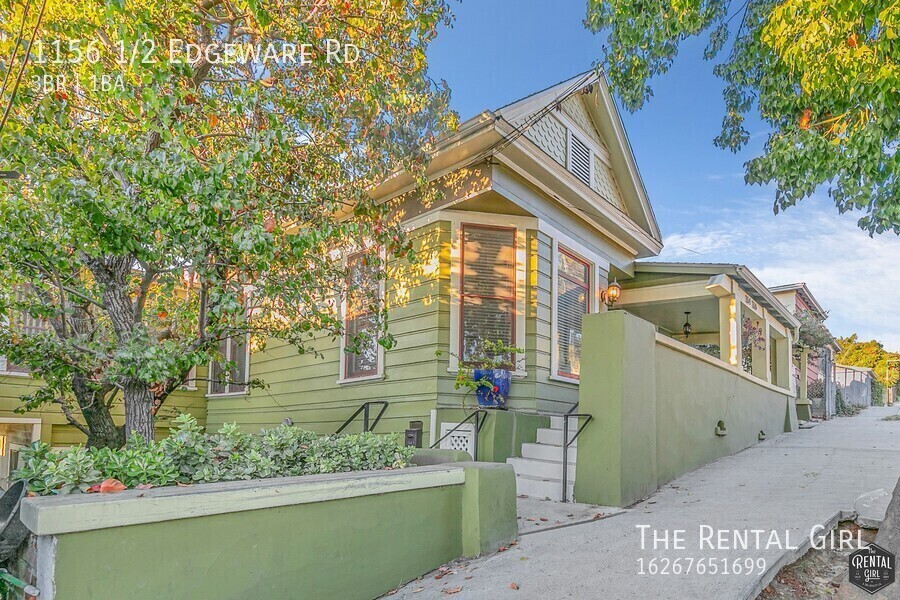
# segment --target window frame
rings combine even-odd
[[[512,297],[493,296],[478,294],[465,294],[465,238],[466,228],[496,231],[507,231],[512,233],[513,252],[515,257],[517,246],[518,229],[514,226],[488,225],[463,221],[460,225],[460,259],[459,290],[458,294],[459,304],[458,342],[455,350],[462,361],[463,357],[463,345],[465,341],[464,330],[466,297],[497,300],[503,302],[508,302],[512,304],[513,310],[510,314],[510,329],[511,337],[509,345],[515,347],[517,342],[516,328],[517,306],[517,279],[516,275],[517,265],[515,260],[513,265],[512,282],[513,293]]]
[[[560,287],[559,282],[560,278],[585,290],[585,311],[582,316],[592,314],[597,310],[593,299],[596,276],[596,267],[592,262],[557,242],[555,256],[553,263],[554,272],[553,291],[554,319],[553,352],[556,357],[553,367],[553,374],[557,377],[569,380],[580,381],[580,375],[562,370],[561,361],[559,354],[560,328],[559,308],[558,304]],[[586,284],[576,281],[562,272],[560,266],[562,254],[584,266],[587,276]]]
[[[8,358],[4,355],[0,353],[0,376],[6,377],[9,376],[13,377],[30,378],[32,377],[32,372],[30,369],[20,370],[10,370],[9,367],[10,364]],[[42,331],[53,331],[51,323],[45,319],[41,319],[42,325],[39,329]],[[12,315],[8,314],[3,314],[0,318],[4,324],[9,324]]]
[[[214,383],[212,379],[214,371],[213,365],[218,361],[211,361],[208,367],[208,381],[206,397],[215,398],[245,396],[249,394],[250,388],[248,384],[243,384],[244,390],[238,391],[212,392]],[[249,339],[249,335],[244,334],[247,338],[245,345],[245,350],[246,356],[245,360],[246,370],[245,376],[249,380],[251,364],[251,355]],[[227,339],[226,350],[226,363],[232,360],[231,343],[235,336],[229,336]],[[230,390],[233,383],[230,382],[225,384],[226,388]]]
[[[343,333],[340,337],[339,376],[336,384],[343,385],[384,379],[385,349],[381,344],[377,344],[376,370],[356,375],[348,375],[348,362],[351,356],[346,352],[347,344],[347,326],[349,314],[348,299],[346,292],[341,301],[341,318],[344,329]],[[345,253],[342,260],[345,267],[352,258],[365,253],[364,249]],[[385,278],[378,281],[379,288],[378,293],[383,303],[385,296]],[[378,253],[382,260],[385,260],[385,253],[383,249],[379,249]],[[349,281],[346,277],[344,283],[345,289],[349,287]]]

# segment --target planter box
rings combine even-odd
[[[124,491],[120,493],[30,498],[23,502],[22,519],[35,536],[37,546],[34,584],[41,589],[41,600],[167,599],[226,598],[325,598],[372,599],[454,558],[492,552],[516,537],[515,482],[511,466],[470,462],[418,467],[392,471],[363,472]]]

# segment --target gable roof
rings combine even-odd
[[[496,117],[517,126],[520,131],[534,126],[551,114],[560,112],[563,104],[568,100],[580,97],[586,99],[581,105],[586,109],[592,130],[586,132],[584,127],[580,127],[581,132],[590,136],[598,136],[608,150],[611,167],[622,193],[627,214],[634,221],[652,238],[661,242],[662,236],[650,202],[619,112],[608,86],[605,75],[596,70],[589,70],[492,111]]]
[[[812,294],[806,283],[801,282],[779,286],[770,287],[769,290],[776,294],[790,291],[794,291],[803,299],[804,303],[819,315],[822,320],[826,319],[828,315],[827,311],[822,307]]]

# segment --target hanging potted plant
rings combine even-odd
[[[495,342],[483,341],[474,356],[469,356],[465,361],[455,353],[449,354],[457,358],[459,366],[454,389],[468,389],[462,400],[463,408],[465,408],[466,399],[471,392],[475,392],[479,407],[505,409],[509,398],[513,363],[517,354],[524,353],[523,349],[508,345],[500,341]],[[439,356],[443,353],[438,351]]]

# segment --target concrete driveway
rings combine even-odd
[[[754,598],[780,568],[804,552],[811,528],[851,515],[858,496],[880,488],[891,491],[900,476],[900,421],[880,421],[882,417],[898,413],[898,407],[868,409],[858,416],[824,422],[811,429],[784,434],[680,477],[620,516],[523,536],[516,545],[492,555],[451,565],[438,580],[433,573],[403,587],[390,597],[416,600],[453,598],[458,600],[490,598],[547,599],[666,599],[681,600]],[[746,536],[749,549],[735,548],[734,530],[738,531],[738,547]],[[668,550],[661,541],[654,547],[654,529],[659,540],[668,535]],[[703,563],[705,573],[699,575],[697,566]],[[684,540],[675,549],[676,535]],[[679,559],[680,573],[676,574],[675,559]]]

